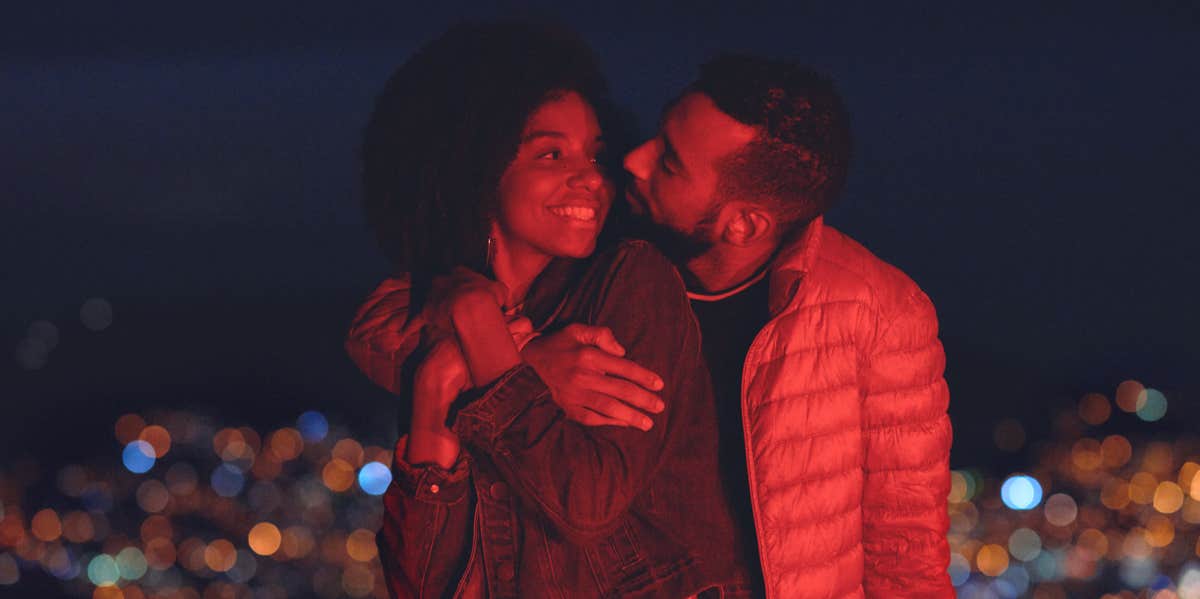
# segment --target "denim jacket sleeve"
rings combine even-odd
[[[470,551],[473,531],[473,503],[470,493],[469,463],[465,451],[449,470],[433,465],[410,465],[403,458],[407,437],[402,437],[396,446],[393,462],[393,481],[385,491],[383,523],[376,539],[387,584],[391,597],[444,597],[458,582],[461,567]]]
[[[689,404],[705,400],[708,383],[704,370],[698,328],[681,280],[673,265],[647,242],[625,242],[607,268],[606,275],[573,292],[591,296],[590,324],[608,326],[627,351],[626,357],[661,375],[666,385],[660,394],[667,407],[653,418],[650,431],[614,426],[587,427],[567,420],[563,411],[553,402],[548,388],[529,365],[519,365],[504,375],[477,400],[459,412],[453,426],[462,441],[491,456],[502,475],[526,504],[540,510],[570,542],[588,543],[609,535],[670,453],[689,412]]]

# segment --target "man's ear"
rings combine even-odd
[[[773,230],[775,225],[773,216],[766,209],[759,205],[734,201],[725,205],[722,210],[721,221],[724,225],[721,230],[722,240],[731,245],[742,247],[751,245],[769,236]]]

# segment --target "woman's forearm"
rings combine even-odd
[[[447,408],[454,399],[450,395],[458,392],[449,388],[441,381],[431,381],[417,380],[414,386],[414,398],[412,418],[406,452],[405,461],[413,465],[432,463],[448,470],[453,466],[459,455],[460,445],[457,435],[446,427]]]

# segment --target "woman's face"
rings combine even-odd
[[[502,246],[514,253],[556,257],[586,257],[594,251],[597,238],[612,202],[613,189],[598,163],[597,156],[605,149],[600,128],[592,107],[576,92],[567,92],[544,103],[532,113],[525,125],[516,157],[502,175],[498,190],[499,212],[496,230],[504,237]]]

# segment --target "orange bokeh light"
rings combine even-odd
[[[1107,421],[1111,414],[1111,407],[1107,398],[1101,394],[1095,393],[1089,393],[1081,399],[1078,410],[1080,418],[1086,423],[1094,426],[1099,425]]]
[[[43,509],[35,514],[31,522],[30,531],[35,538],[45,542],[50,542],[58,539],[62,534],[62,524],[56,512],[51,509]]]
[[[251,549],[256,553],[260,555],[267,556],[273,555],[280,548],[282,541],[282,536],[278,528],[273,524],[269,522],[260,522],[253,527],[248,534],[248,542]]]
[[[126,445],[131,442],[138,439],[139,435],[146,425],[145,421],[140,415],[132,414],[126,414],[118,418],[114,427],[115,436],[122,446]]]
[[[354,483],[356,476],[354,467],[349,463],[343,460],[335,458],[329,461],[322,470],[322,480],[329,489],[336,492],[343,492],[349,489]]]
[[[342,460],[357,468],[362,465],[364,452],[362,446],[355,440],[351,438],[345,438],[338,441],[334,446],[331,453],[334,457]]]
[[[171,448],[171,436],[167,429],[158,425],[150,425],[142,429],[138,436],[138,438],[147,442],[153,447],[157,458],[163,458]]]
[[[1118,386],[1116,394],[1116,402],[1119,408],[1124,411],[1130,413],[1135,413],[1140,406],[1138,402],[1144,403],[1146,396],[1144,393],[1145,388],[1141,383],[1132,380],[1128,380],[1123,382]]]
[[[371,531],[364,529],[357,529],[348,536],[346,540],[346,552],[353,559],[360,562],[367,562],[373,559],[377,556],[377,547],[375,541],[375,534]]]
[[[233,544],[227,540],[223,539],[218,539],[208,544],[204,551],[204,562],[209,568],[215,572],[225,572],[231,569],[236,562],[236,550]]]
[[[304,446],[303,438],[297,429],[291,428],[284,428],[278,430],[271,434],[268,440],[268,444],[271,452],[282,461],[289,461],[298,457],[303,450]]]
[[[980,572],[993,577],[1001,575],[1009,567],[1009,558],[1007,550],[1002,545],[989,544],[980,548],[978,552],[975,556],[976,563]]]

